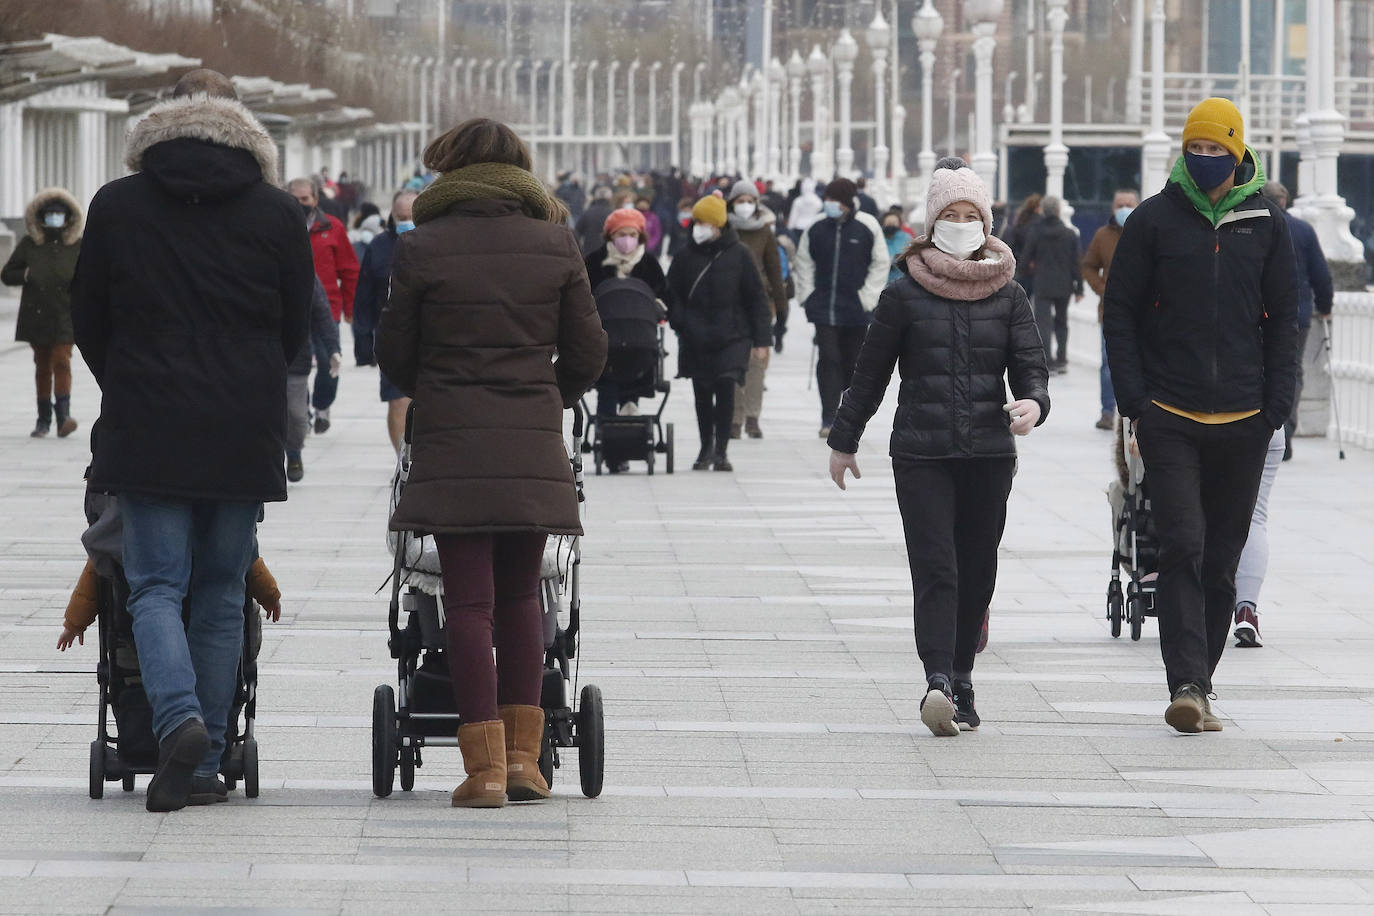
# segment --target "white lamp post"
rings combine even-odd
[[[595,85],[594,78],[599,65],[599,60],[593,60],[587,63],[584,88],[585,100],[585,112],[586,134],[590,136],[596,133],[594,117],[595,112],[594,93]]]
[[[752,96],[754,124],[753,135],[753,144],[752,177],[761,177],[767,173],[767,152],[770,142],[769,134],[768,79],[764,70],[756,71],[750,82],[749,91]]]
[[[488,92],[489,81],[488,72],[492,68],[496,61],[492,59],[486,59],[482,61],[479,73],[478,84],[478,94],[484,98]]]
[[[716,160],[714,153],[717,138],[713,130],[714,126],[715,110],[713,103],[707,101],[699,103],[702,107],[703,147],[703,168],[699,174],[703,177],[716,171]]]
[[[658,132],[658,119],[657,84],[658,74],[662,67],[662,61],[656,61],[649,67],[647,105],[649,110],[648,119],[648,133],[655,136]]]
[[[1014,121],[1016,116],[1016,108],[1012,100],[1013,96],[1015,80],[1019,77],[1019,71],[1011,71],[1006,76],[1004,82],[1004,103],[1002,111],[1002,115],[1003,121],[1009,123]]]
[[[1145,0],[1133,0],[1130,25],[1131,29],[1129,51],[1128,75],[1126,88],[1125,119],[1127,123],[1136,124],[1143,122],[1143,58],[1144,42]]]
[[[738,91],[732,86],[727,86],[721,93],[716,108],[720,118],[720,142],[722,153],[716,167],[728,173],[735,173],[738,168],[738,147],[736,136],[738,129],[736,110],[740,103]]]
[[[609,63],[606,74],[607,135],[614,138],[616,122],[616,77],[620,67],[620,60],[614,60]]]
[[[885,117],[887,113],[885,95],[887,71],[886,59],[891,37],[889,25],[883,17],[880,9],[876,9],[874,17],[868,28],[866,38],[873,57],[875,137],[872,159],[875,197],[881,197],[885,202],[888,196],[887,175],[890,152],[886,142]]]
[[[632,138],[636,133],[636,109],[635,86],[635,77],[641,65],[640,61],[637,57],[631,63],[627,71],[627,136]]]
[[[973,145],[972,167],[990,189],[996,184],[997,157],[993,150],[992,106],[993,56],[996,46],[997,21],[1003,10],[1004,0],[965,0],[964,7],[966,14],[973,23],[972,30],[975,36],[973,47],[976,61],[975,106],[976,140]]]
[[[806,66],[798,52],[794,48],[786,66],[786,70],[789,83],[790,108],[790,128],[791,134],[789,147],[787,172],[789,177],[794,180],[800,176],[801,150],[801,99],[806,71]]]
[[[771,179],[776,179],[784,168],[782,161],[782,142],[784,110],[782,103],[783,90],[787,77],[787,71],[779,59],[775,57],[769,62],[767,87],[768,97],[768,147],[765,176]]]
[[[839,85],[840,143],[836,157],[836,173],[849,178],[853,174],[854,152],[852,148],[852,89],[854,64],[858,54],[858,46],[848,29],[843,29],[831,52],[837,68],[837,80]]]
[[[1068,18],[1066,7],[1067,0],[1048,0],[1048,19],[1051,30],[1050,106],[1049,143],[1042,149],[1047,176],[1046,181],[1047,194],[1063,200],[1064,192],[1064,177],[1069,152],[1063,141],[1063,64],[1064,48],[1063,37]],[[1066,225],[1071,224],[1072,208],[1064,201],[1060,216]]]
[[[680,138],[681,112],[681,75],[686,66],[685,62],[678,61],[674,66],[671,73],[672,94],[671,123],[670,127],[671,139],[671,165],[681,168],[682,163],[682,154]]]
[[[739,173],[744,176],[750,169],[749,153],[750,149],[750,133],[749,126],[751,89],[750,82],[750,74],[747,69],[741,78],[738,90],[738,101],[735,113],[736,120],[735,137],[737,147],[736,158]]]
[[[943,19],[930,0],[925,0],[923,5],[913,18],[911,25],[918,42],[922,75],[922,143],[918,158],[918,178],[922,191],[931,176],[937,158],[933,148],[933,69],[935,61],[937,44],[943,29]]]
[[[1169,167],[1170,139],[1164,130],[1164,35],[1165,19],[1164,0],[1153,0],[1151,19],[1151,48],[1150,131],[1142,140],[1142,196],[1148,196],[1162,189],[1167,179]]]
[[[1350,262],[1363,261],[1363,246],[1352,236],[1349,226],[1355,214],[1338,192],[1337,175],[1338,158],[1344,138],[1345,117],[1336,109],[1335,56],[1336,38],[1336,22],[1334,0],[1307,0],[1308,63],[1306,113],[1310,138],[1312,187],[1307,196],[1307,208],[1299,215],[1313,224],[1326,257],[1329,261]]]
[[[828,61],[818,45],[814,45],[806,65],[811,75],[811,90],[813,105],[813,148],[811,166],[812,177],[821,182],[828,182],[833,172],[833,164],[830,154],[830,141],[829,114],[826,103],[826,83],[829,70]]]
[[[540,72],[544,65],[544,61],[536,60],[530,62],[529,83],[529,91],[530,129],[531,133],[536,132],[539,123],[538,110],[538,89]]]

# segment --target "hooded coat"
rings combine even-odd
[[[102,390],[101,432],[89,483],[97,491],[180,499],[258,502],[285,500],[286,367],[307,339],[314,276],[310,246],[297,202],[275,186],[277,147],[246,107],[230,99],[191,96],[160,103],[129,131],[126,164],[135,173],[105,185],[91,202],[83,247],[71,288],[75,341]]]
[[[69,287],[80,252],[84,213],[76,199],[63,188],[48,188],[39,192],[27,206],[24,216],[26,230],[0,273],[0,282],[10,286],[22,286],[15,340],[41,347],[73,343],[73,337]],[[69,215],[67,223],[55,237],[50,236],[40,222],[40,213],[53,202],[65,205]]]

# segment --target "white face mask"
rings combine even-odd
[[[736,203],[733,208],[736,215],[745,220],[749,219],[755,215],[757,208],[755,203],[744,201]]]
[[[937,248],[957,258],[966,259],[986,245],[986,239],[983,221],[965,222],[957,222],[950,220],[938,220],[933,224],[932,241]]]
[[[712,226],[701,223],[696,223],[693,228],[692,233],[694,241],[699,245],[705,244],[713,240],[716,234],[716,229]]]

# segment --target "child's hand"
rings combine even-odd
[[[269,604],[262,604],[261,606],[267,619],[273,622],[279,622],[281,611],[280,600],[276,599]]]
[[[84,646],[84,632],[75,630],[65,625],[57,643],[57,648],[61,651],[65,651],[76,641]]]

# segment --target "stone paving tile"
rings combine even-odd
[[[51,650],[69,589],[79,571],[84,439],[30,441],[27,398],[0,403],[0,553],[0,913],[371,913],[397,911],[612,913],[1205,913],[1374,912],[1374,883],[1365,853],[1374,837],[1374,621],[1366,597],[1374,531],[1373,454],[1354,451],[1341,463],[1328,443],[1304,439],[1274,488],[1264,650],[1227,653],[1217,676],[1221,735],[1175,737],[1159,721],[1165,700],[1154,622],[1140,643],[1111,639],[1101,612],[1110,556],[1105,501],[1109,438],[1093,430],[1096,374],[1078,370],[1054,379],[1051,423],[1024,442],[994,603],[991,644],[977,665],[982,730],[949,742],[931,738],[918,721],[923,681],[911,638],[909,581],[882,431],[892,415],[889,398],[859,456],[866,477],[842,495],[827,483],[801,343],[774,360],[762,441],[735,444],[736,474],[589,477],[581,680],[602,686],[608,713],[606,794],[592,801],[577,793],[576,753],[565,753],[551,802],[488,812],[454,812],[446,798],[462,771],[456,749],[430,748],[415,791],[375,800],[369,791],[371,689],[396,677],[386,646],[383,530],[391,462],[371,372],[346,366],[333,430],[308,442],[306,480],[270,510],[259,540],[285,594],[283,623],[266,629],[259,686],[263,797],[157,817],[112,783],[101,802],[85,798],[86,762],[96,716],[93,643],[61,655]],[[0,383],[13,392],[29,385],[28,351],[0,345]],[[695,447],[690,405],[676,396],[670,407],[683,457]],[[78,365],[74,414],[89,426],[99,394]]]

